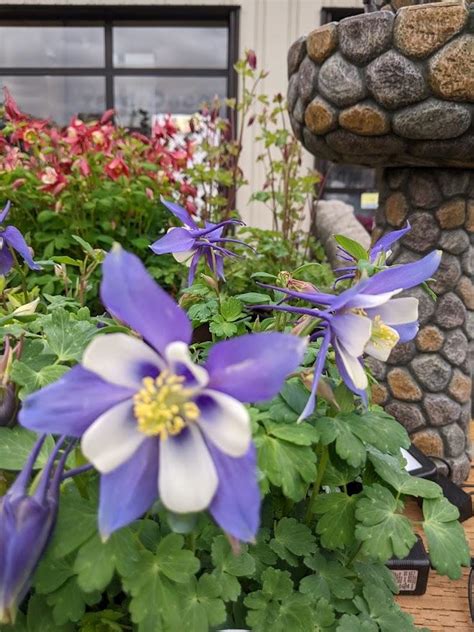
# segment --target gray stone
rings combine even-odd
[[[298,98],[293,111],[293,116],[298,123],[303,124],[304,122],[305,106],[301,98]]]
[[[405,168],[388,168],[384,174],[386,178],[391,189],[399,189],[406,180],[408,175],[409,170]]]
[[[338,30],[339,34],[339,47],[341,51],[349,60],[359,64],[366,64],[389,48],[391,41],[394,17],[392,13],[382,12],[374,12],[372,13],[353,16],[341,20]]]
[[[305,57],[299,68],[298,75],[299,91],[300,97],[305,105],[314,98],[317,88],[318,72],[318,68],[309,57]]]
[[[461,254],[469,248],[469,238],[466,232],[462,229],[457,229],[453,230],[444,230],[441,235],[439,243],[442,249],[452,254],[457,255]]]
[[[288,77],[291,77],[298,69],[306,53],[306,36],[302,36],[292,44],[288,52],[287,60],[288,70]]]
[[[434,99],[429,99],[421,103],[407,107],[395,113],[392,120],[393,130],[402,137],[413,139],[445,139],[458,137],[468,129],[471,123],[471,115],[468,107],[462,105]]]
[[[412,228],[404,237],[404,244],[418,253],[424,253],[434,248],[438,242],[440,234],[440,230],[435,218],[431,213],[423,212],[411,213],[409,217],[410,224]]]
[[[469,429],[471,421],[471,405],[472,404],[468,403],[461,406],[461,413],[459,423],[461,427],[465,429],[465,431],[469,432]]]
[[[326,137],[329,146],[345,156],[355,156],[368,158],[368,156],[381,157],[381,162],[383,162],[385,156],[394,155],[402,152],[404,147],[403,141],[394,135],[376,136],[360,136],[352,133],[346,130],[339,129],[330,133]]]
[[[426,421],[419,407],[415,404],[410,404],[394,400],[384,407],[386,412],[394,417],[404,426],[409,433],[413,432],[425,426],[426,426]]]
[[[438,270],[434,276],[434,281],[430,284],[432,289],[438,294],[441,294],[447,291],[455,288],[461,276],[461,266],[457,257],[451,254],[443,253],[441,262]]]
[[[469,311],[468,310],[466,319],[465,328],[467,335],[470,340],[474,340],[474,313],[473,311]]]
[[[442,394],[428,393],[424,398],[423,402],[430,424],[437,426],[443,426],[455,422],[460,418],[461,412],[461,406],[446,395]]]
[[[461,484],[468,478],[470,471],[471,465],[469,457],[465,454],[459,457],[455,458],[449,460],[451,467],[451,477],[453,481],[457,484]]]
[[[434,164],[439,167],[445,166],[449,167],[453,166],[462,167],[474,167],[474,132],[471,130],[456,139],[418,141],[420,142],[410,144],[409,151],[415,157],[429,160],[430,164]]]
[[[436,303],[422,288],[418,287],[402,293],[402,296],[412,296],[418,299],[419,321],[420,325],[423,325],[430,321],[435,313],[436,307]]]
[[[451,376],[451,366],[436,354],[421,354],[412,361],[411,366],[419,382],[427,389],[434,392],[442,390],[447,387]]]
[[[320,93],[337,106],[347,106],[352,105],[366,96],[367,90],[360,70],[355,66],[346,61],[338,52],[324,62],[320,70],[318,84]]]
[[[293,115],[289,114],[289,118],[292,129],[295,136],[301,143],[303,139],[302,134],[302,132],[303,126],[297,121],[296,120]]]
[[[324,158],[330,160],[339,160],[338,154],[330,148],[328,146],[324,138],[313,134],[307,127],[303,127],[303,143],[306,149],[313,155],[320,158]]]
[[[461,261],[462,268],[464,273],[468,276],[474,275],[474,247],[470,246],[468,251],[462,256]]]
[[[299,96],[299,92],[298,75],[294,73],[290,78],[288,86],[287,97],[288,109],[291,114],[296,104],[297,100]]]
[[[439,172],[438,179],[442,192],[445,197],[451,197],[463,194],[467,190],[469,183],[469,178],[470,172],[456,169],[446,169]]]
[[[461,326],[464,322],[466,318],[466,309],[463,303],[459,297],[450,291],[439,299],[436,307],[435,320],[437,324],[447,329],[452,329]]]
[[[379,103],[389,109],[396,109],[421,100],[427,95],[427,86],[422,71],[413,63],[395,51],[391,50],[374,60],[368,67],[366,73],[367,86],[370,92]]]
[[[414,169],[410,176],[408,188],[411,202],[416,207],[428,209],[438,207],[442,200],[442,197],[433,174],[431,171],[424,169]]]
[[[410,341],[406,343],[400,343],[395,346],[390,355],[387,361],[388,364],[393,365],[403,365],[407,364],[412,360],[416,353],[416,347],[414,341]]]
[[[395,264],[399,265],[404,264],[411,263],[419,260],[421,256],[407,249],[405,249],[391,257],[390,265]],[[386,235],[387,234],[392,231],[387,231]],[[392,246],[391,250],[394,252]]]
[[[453,457],[459,457],[464,451],[466,443],[466,436],[462,429],[457,424],[453,423],[440,429],[440,433],[444,440],[446,455]]]
[[[446,336],[445,342],[441,351],[442,355],[452,364],[457,365],[462,365],[466,358],[468,353],[468,341],[463,332],[459,329],[452,330]]]
[[[371,372],[375,379],[380,381],[384,379],[386,374],[386,364],[370,356],[368,356],[365,361],[365,366],[370,369]]]

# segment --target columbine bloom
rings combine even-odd
[[[0,500],[0,623],[8,624],[14,622],[18,606],[30,588],[32,576],[47,544],[56,520],[60,482],[68,452],[64,451],[53,473],[54,463],[64,440],[58,442],[45,467],[36,491],[30,496],[27,491],[34,465],[45,438],[41,437],[32,451],[24,468],[6,494]]]
[[[0,213],[0,275],[5,276],[10,271],[14,264],[14,258],[10,250],[12,249],[19,253],[25,261],[30,269],[39,270],[42,268],[33,261],[29,248],[22,234],[16,227],[12,226],[2,227],[2,224],[6,218],[10,210],[10,203],[9,201]]]
[[[100,532],[105,539],[115,530],[140,517],[159,497],[164,506],[176,513],[198,512],[208,508],[217,523],[229,534],[241,540],[252,541],[258,529],[260,499],[256,476],[255,450],[251,440],[249,416],[243,403],[269,399],[277,394],[284,380],[300,364],[306,345],[305,340],[290,335],[274,333],[248,335],[218,343],[211,349],[204,367],[193,364],[188,348],[193,330],[186,314],[151,278],[137,257],[118,248],[109,253],[104,262],[100,297],[110,313],[142,335],[144,340],[121,333],[97,336],[86,350],[82,362],[57,382],[35,393],[25,400],[19,421],[28,428],[82,438],[81,446],[84,454],[101,474],[99,517]]]
[[[262,305],[257,307],[301,314],[304,318],[304,326],[309,326],[308,317],[315,318],[316,329],[312,335],[313,340],[322,338],[321,348],[316,361],[311,395],[300,419],[304,419],[314,411],[317,386],[322,373],[329,344],[333,347],[339,373],[348,387],[365,400],[368,381],[362,362],[362,355],[366,353],[383,361],[387,360],[393,347],[399,342],[406,342],[414,338],[418,330],[418,300],[413,297],[391,298],[403,290],[414,287],[430,278],[436,271],[441,260],[441,251],[434,251],[419,261],[408,264],[390,267],[359,283],[338,295],[333,295],[314,292],[304,293],[276,287],[272,288],[293,298],[303,300],[320,307],[305,308],[282,305]]]
[[[208,266],[216,277],[224,279],[224,256],[234,257],[239,256],[219,244],[227,242],[237,243],[249,247],[249,246],[240,240],[222,237],[224,227],[233,224],[244,224],[239,220],[226,220],[217,224],[207,222],[205,228],[200,228],[185,209],[176,204],[162,199],[162,202],[171,213],[182,222],[183,226],[171,228],[165,236],[153,243],[150,247],[153,252],[158,255],[172,253],[178,262],[183,262],[189,265],[188,285],[192,284],[194,279],[198,263],[201,257],[204,257]]]

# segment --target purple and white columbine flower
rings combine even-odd
[[[365,401],[368,382],[361,358],[365,353],[383,361],[387,360],[393,347],[399,342],[407,342],[416,336],[418,329],[418,299],[412,297],[392,298],[403,290],[414,287],[427,280],[436,272],[441,260],[441,251],[434,251],[417,262],[387,268],[364,280],[338,295],[334,295],[314,292],[304,293],[277,287],[272,288],[293,298],[306,301],[317,307],[306,308],[284,305],[256,306],[261,309],[270,309],[300,314],[307,320],[312,317],[316,320],[311,339],[323,338],[316,362],[311,393],[300,419],[304,419],[314,411],[317,387],[322,373],[329,345],[333,347],[339,373],[348,387]]]
[[[187,315],[153,280],[137,257],[115,247],[104,260],[101,299],[109,312],[141,334],[144,340],[120,333],[97,336],[86,349],[82,362],[57,382],[33,394],[25,400],[20,415],[20,424],[36,431],[82,437],[81,446],[84,454],[101,474],[99,514],[99,529],[104,538],[145,513],[158,497],[166,508],[177,513],[198,512],[208,508],[215,520],[227,533],[242,541],[252,541],[258,531],[260,498],[256,475],[256,458],[251,436],[249,415],[244,403],[266,400],[278,394],[286,376],[297,368],[305,352],[306,341],[295,336],[276,333],[251,334],[218,343],[212,347],[204,367],[192,363],[188,348],[193,330]]]
[[[226,225],[244,225],[243,221],[232,219],[223,221],[217,224],[206,222],[205,228],[200,228],[185,209],[174,203],[163,200],[162,202],[174,216],[182,222],[183,226],[171,228],[166,235],[150,245],[151,250],[158,255],[171,253],[178,262],[189,265],[188,286],[193,283],[199,260],[204,257],[208,266],[216,277],[224,279],[224,257],[235,257],[239,255],[220,245],[228,242],[250,247],[240,240],[225,237],[221,236]]]
[[[14,264],[14,258],[10,249],[12,249],[19,253],[31,270],[39,270],[42,268],[33,261],[30,250],[22,234],[16,227],[12,226],[1,227],[10,210],[11,205],[8,201],[6,205],[0,213],[0,275],[6,276],[10,271]]]

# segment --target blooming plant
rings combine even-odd
[[[230,223],[200,229],[184,208],[165,202],[182,224],[153,245],[153,266],[159,266],[164,251],[208,256],[208,270],[189,279],[173,298],[156,283],[139,257],[116,244],[105,255],[84,241],[83,246],[101,273],[100,306],[95,313],[63,291],[53,295],[8,283],[20,271],[14,270],[3,280],[0,327],[4,342],[0,368],[0,486],[0,616],[3,631],[115,632],[135,629],[141,632],[203,632],[228,628],[304,632],[415,631],[413,620],[393,601],[398,586],[384,562],[406,556],[416,541],[413,521],[403,512],[407,496],[422,498],[419,524],[424,529],[432,565],[439,572],[455,579],[471,560],[456,509],[444,498],[437,484],[408,475],[400,450],[411,444],[404,428],[371,401],[370,380],[363,363],[366,353],[385,360],[396,342],[413,338],[417,330],[417,301],[397,294],[430,279],[440,263],[437,251],[414,263],[390,267],[381,259],[370,268],[370,254],[349,244],[357,268],[349,286],[338,294],[322,274],[318,280],[328,286],[317,289],[313,262],[274,275],[260,269],[262,255],[249,248],[245,260],[254,273],[252,292],[234,295],[231,280],[238,258],[215,259],[228,253],[244,253],[241,245],[219,231]],[[272,278],[272,286],[257,281]]]

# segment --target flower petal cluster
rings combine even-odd
[[[185,209],[174,203],[162,199],[162,202],[171,213],[183,223],[182,227],[172,227],[166,235],[150,245],[151,250],[157,255],[172,253],[176,260],[189,265],[188,286],[193,283],[198,263],[201,258],[205,259],[208,266],[216,277],[224,279],[224,257],[235,257],[239,255],[220,245],[227,242],[237,243],[244,246],[251,247],[239,240],[223,237],[223,231],[225,227],[234,224],[245,225],[239,220],[230,219],[216,224],[206,222],[205,228],[200,228]]]
[[[0,213],[0,275],[5,276],[12,268],[14,264],[14,258],[10,249],[14,250],[20,254],[30,269],[40,271],[41,267],[33,261],[30,250],[22,234],[16,227],[12,226],[1,227],[6,218],[10,210],[10,204],[9,201]]]
[[[117,247],[104,260],[101,298],[108,311],[141,335],[143,339],[123,334],[98,335],[86,350],[81,363],[57,382],[33,394],[25,400],[20,416],[21,425],[37,431],[81,437],[82,452],[101,474],[99,520],[100,532],[105,539],[115,530],[140,517],[159,498],[165,507],[176,513],[198,512],[208,508],[215,521],[229,534],[243,541],[253,541],[258,528],[260,497],[256,476],[256,458],[251,436],[249,415],[244,403],[269,399],[278,393],[286,376],[297,368],[304,354],[306,341],[295,336],[277,333],[253,334],[218,343],[211,348],[204,367],[192,362],[188,348],[192,333],[191,323],[183,310],[154,282],[138,258]]]

